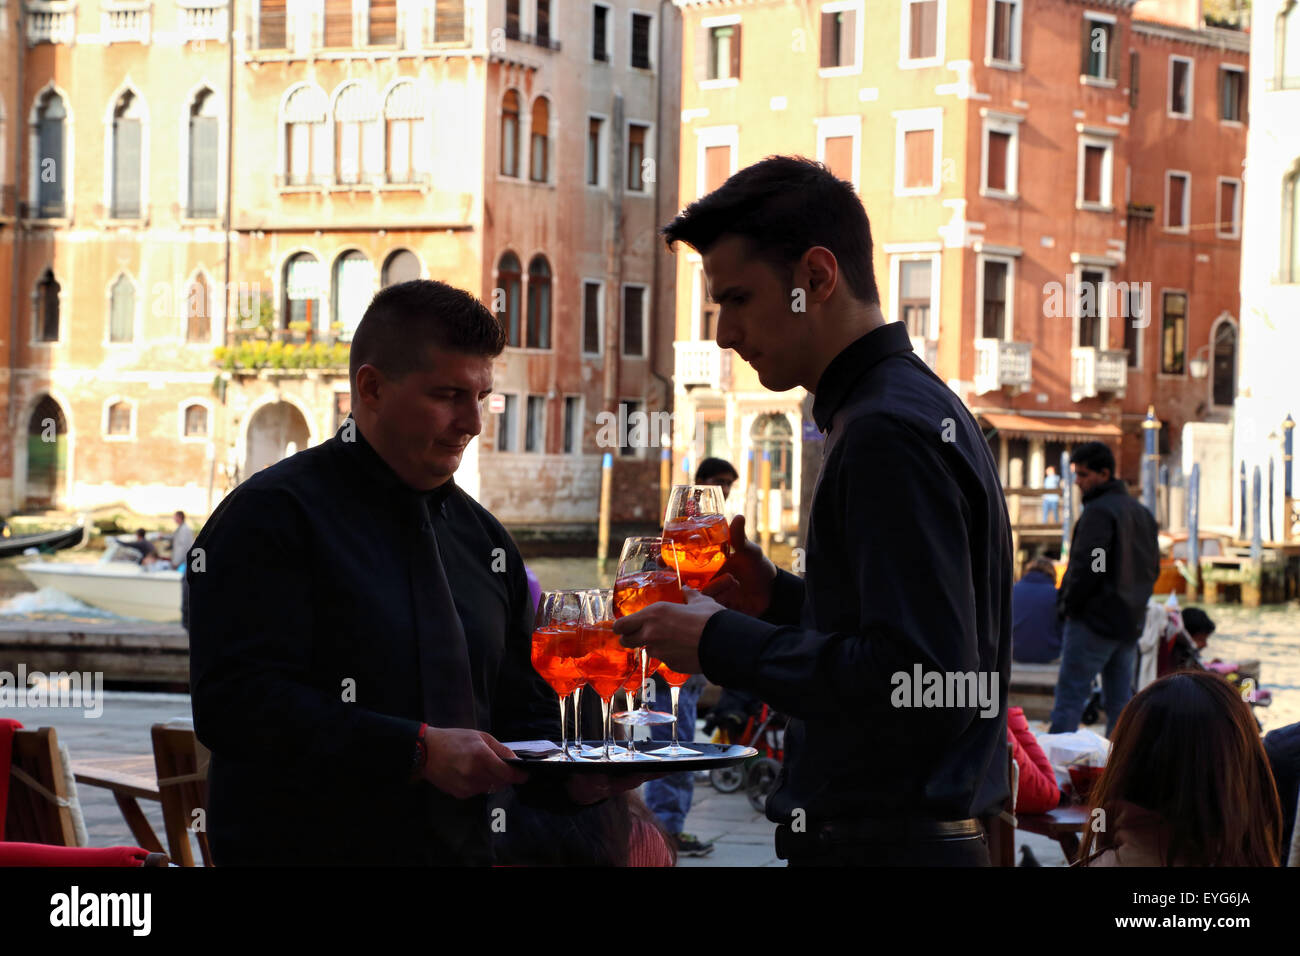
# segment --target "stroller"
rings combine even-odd
[[[751,806],[760,813],[765,810],[767,797],[774,788],[783,763],[785,729],[789,719],[754,696],[725,688],[723,693],[705,720],[704,730],[713,734],[712,740],[717,743],[754,747],[759,753],[741,764],[710,771],[710,784],[720,793],[732,793],[744,788]]]

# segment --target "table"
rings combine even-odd
[[[71,768],[78,784],[106,788],[112,793],[138,845],[152,852],[166,852],[138,803],[137,799],[147,799],[161,802],[153,754],[138,755],[114,755],[92,756],[72,761]]]
[[[1047,836],[1057,840],[1063,851],[1068,863],[1074,862],[1077,858],[1079,846],[1079,834],[1084,832],[1090,819],[1086,805],[1066,805],[1054,809],[1044,814],[1017,814],[1017,828],[1028,832]]]

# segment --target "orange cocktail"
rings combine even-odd
[[[717,575],[728,557],[730,531],[726,517],[721,514],[708,514],[689,517],[673,518],[665,522],[663,531],[664,545],[662,558],[666,566],[673,567],[675,559],[683,585],[700,589]]]
[[[620,637],[612,632],[613,620],[604,620],[581,626],[578,631],[577,651],[574,660],[577,671],[604,701],[608,702],[620,687],[624,685],[639,665],[639,649],[622,646]]]
[[[630,615],[654,603],[661,601],[685,603],[676,572],[669,570],[636,571],[615,581],[614,594],[614,614],[616,618]]]
[[[551,688],[562,698],[568,696],[584,682],[578,671],[575,661],[578,643],[578,627],[575,623],[544,626],[535,630],[532,635],[531,658],[534,667]]]

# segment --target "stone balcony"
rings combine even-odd
[[[1117,398],[1124,396],[1127,377],[1127,352],[1123,350],[1109,350],[1090,347],[1076,347],[1071,349],[1071,397],[1074,402],[1104,394],[1110,394]]]
[[[991,338],[974,339],[976,354],[974,382],[976,394],[984,394],[1008,387],[1023,391],[1029,387],[1032,381],[1032,347],[1030,343],[1009,341]]]
[[[694,386],[705,386],[716,390],[729,388],[732,380],[731,368],[732,350],[723,350],[713,341],[675,341],[674,345],[675,357],[674,379],[677,386],[687,388]]]

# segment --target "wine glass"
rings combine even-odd
[[[614,695],[630,676],[636,664],[635,649],[622,646],[620,637],[613,633],[613,594],[607,590],[583,592],[580,597],[582,609],[575,662],[578,673],[584,677],[601,699],[604,734],[603,760],[610,761],[614,759],[611,736],[610,705]]]
[[[661,662],[658,671],[669,685],[670,689],[673,720],[673,737],[671,745],[651,751],[652,755],[673,757],[699,755],[699,751],[680,745],[678,739],[678,725],[677,720],[679,696],[681,687],[690,679],[691,675],[674,671]]]
[[[682,584],[698,590],[711,581],[721,569],[729,553],[730,530],[723,510],[724,502],[720,487],[712,485],[674,485],[671,490],[664,520],[663,539],[675,546]]]
[[[615,618],[627,616],[657,601],[683,602],[680,577],[678,573],[680,548],[660,537],[633,537],[625,540],[614,588]],[[626,725],[639,726],[672,722],[675,718],[671,715],[649,709],[644,691],[647,673],[652,674],[659,664],[641,647],[641,678],[642,698],[640,710],[615,714],[615,720]]]
[[[560,754],[547,760],[573,760],[568,750],[565,714],[565,700],[579,685],[580,678],[575,663],[581,614],[581,604],[579,591],[547,591],[542,594],[536,614],[531,643],[531,660],[535,669],[558,696],[562,742]]]

